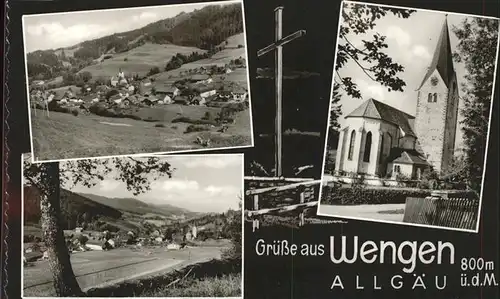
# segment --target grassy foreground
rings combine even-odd
[[[170,287],[163,288],[150,292],[146,292],[140,295],[150,297],[236,297],[241,295],[241,284],[242,280],[241,273],[225,275],[218,277],[208,277],[200,279],[192,278],[181,281],[177,284]]]
[[[154,275],[101,288],[92,288],[85,293],[89,297],[184,297],[226,297],[230,296],[237,297],[241,296],[241,286],[242,282],[241,277],[242,269],[241,256],[221,259],[215,259],[185,267],[181,269],[161,275]]]

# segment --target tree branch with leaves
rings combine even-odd
[[[351,36],[364,35],[376,27],[377,21],[389,14],[405,19],[410,17],[416,11],[409,9],[402,9],[381,7],[373,5],[360,4],[354,3],[345,3],[342,12],[342,18],[339,30],[339,35],[337,39],[337,51],[332,98],[331,127],[337,130],[340,128],[338,122],[341,112],[341,108],[339,104],[341,93],[345,93],[354,98],[361,98],[362,96],[357,84],[352,77],[347,76],[343,76],[341,70],[350,63],[352,63],[363,72],[366,77],[375,82],[379,83],[390,91],[402,91],[406,83],[397,76],[404,71],[404,67],[400,64],[396,62],[388,55],[384,51],[388,46],[386,42],[386,37],[378,33],[376,33],[361,40],[361,45],[356,45],[350,40]]]
[[[347,94],[355,98],[361,98],[361,94],[356,84],[351,77],[342,77],[339,71],[349,62],[354,62],[357,66],[370,79],[383,85],[390,91],[403,91],[403,87],[406,85],[404,81],[398,77],[398,73],[403,72],[404,68],[401,64],[394,62],[392,58],[382,51],[388,47],[386,41],[386,37],[377,33],[373,34],[370,39],[361,39],[362,45],[355,46],[349,39],[350,34],[359,35],[365,34],[376,27],[376,21],[390,13],[401,18],[409,18],[416,10],[406,9],[386,8],[373,5],[369,5],[352,3],[345,3],[342,13],[342,22],[339,30],[337,55],[335,68],[336,74],[343,88]]]

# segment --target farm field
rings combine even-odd
[[[123,53],[113,54],[113,57],[102,61],[102,62],[86,67],[79,71],[79,73],[87,71],[91,73],[93,78],[101,77],[105,77],[109,78],[116,75],[120,69],[126,70],[128,73],[133,74],[146,75],[150,69],[156,66],[163,70],[169,59],[179,53],[188,55],[194,52],[203,53],[207,51],[198,48],[173,45],[171,44],[167,45],[153,44],[148,43]]]
[[[32,109],[31,114],[32,138],[35,159],[46,160],[132,154],[141,154],[192,150],[205,148],[195,142],[198,136],[204,139],[211,138],[210,148],[218,148],[251,145],[250,117],[248,109],[237,113],[235,123],[230,125],[226,133],[216,132],[217,128],[202,132],[183,133],[190,124],[178,122],[172,123],[173,119],[181,115],[195,119],[199,119],[208,111],[214,114],[219,111],[219,108],[196,106],[169,105],[156,108],[141,108],[135,113],[143,119],[148,119],[152,121],[140,121],[124,118],[101,117],[92,114],[88,115],[81,114],[77,116],[65,113],[51,112],[49,117],[41,110]]]
[[[191,247],[175,251],[170,251],[160,247],[136,249],[126,248],[120,248],[108,251],[90,251],[71,254],[71,261],[75,275],[81,287],[85,291],[91,288],[103,287],[139,278],[163,274],[193,264],[220,258],[223,246]],[[23,286],[24,296],[55,296],[48,261],[38,261],[24,267],[23,274]]]
[[[230,61],[241,57],[246,57],[246,47],[238,48],[238,45],[245,45],[244,34],[242,33],[230,37],[227,39],[228,43],[225,49],[216,53],[210,58],[196,61],[184,64],[178,69],[160,73],[152,76],[155,80],[157,82],[164,84],[172,84],[180,78],[182,72],[191,69],[196,69],[196,68],[212,66],[212,65],[223,66],[230,63]],[[247,70],[246,69],[237,69],[232,73],[225,75],[225,80],[233,82],[237,82],[245,85],[245,88],[248,84],[247,75]],[[163,68],[159,69],[163,71]]]

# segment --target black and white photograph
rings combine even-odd
[[[243,226],[242,204],[243,190],[243,154],[186,155],[127,157],[120,157],[44,163],[32,163],[30,154],[24,154],[22,164],[22,266],[22,298],[60,297],[167,297],[241,298],[243,290],[242,256]]]
[[[252,47],[249,54],[252,59],[250,73],[252,77],[253,109],[255,122],[255,147],[248,149],[245,153],[245,213],[246,221],[252,223],[252,232],[256,233],[263,229],[282,225],[295,228],[301,227],[308,223],[317,223],[316,210],[321,179],[321,167],[324,136],[327,121],[328,93],[330,89],[334,50],[333,35],[321,41],[321,45],[317,42],[321,34],[318,24],[308,16],[299,18],[302,8],[291,1],[282,6],[277,0],[252,7],[252,13],[259,11],[261,22],[248,27],[247,34],[257,41]],[[307,58],[314,55],[315,51],[319,51],[331,57],[329,61],[312,61]]]
[[[253,135],[243,1],[237,0],[129,8],[23,15],[22,19],[25,56],[26,88],[29,110],[32,160],[38,162],[142,154],[164,154],[213,149],[227,149],[253,146]]]
[[[345,1],[340,19],[331,100],[328,135],[323,166],[323,182],[318,215],[477,232],[479,224],[483,176],[488,141],[494,81],[498,51],[498,19],[478,16],[350,2]]]

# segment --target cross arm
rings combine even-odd
[[[262,49],[257,52],[258,57],[259,57],[268,53],[280,46],[282,46],[296,39],[305,35],[307,31],[303,30],[300,30],[296,32],[285,37],[266,47]]]

